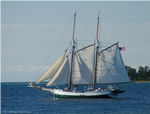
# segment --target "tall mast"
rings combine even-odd
[[[69,88],[68,88],[70,92],[72,80],[72,75],[73,63],[74,55],[75,43],[74,39],[75,31],[75,27],[76,17],[76,13],[75,11],[74,17],[74,21],[73,30],[72,43],[72,52],[71,59],[71,63],[70,76],[69,84]]]
[[[99,47],[98,33],[99,29],[99,13],[101,12],[98,11],[97,25],[96,38],[96,47],[95,45],[96,51],[95,64],[94,78],[94,91],[96,88],[96,80],[97,76],[96,78],[97,74],[97,58]]]

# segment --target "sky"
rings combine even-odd
[[[92,2],[93,1],[83,2],[80,1],[76,2],[71,1],[69,2],[64,2],[56,1],[58,2],[46,1],[44,2],[40,1],[36,2],[26,1],[22,2],[20,1],[14,2],[6,1],[1,2],[1,45],[2,43],[1,50],[2,73],[1,80],[3,82],[15,82],[34,81],[38,79],[46,70],[62,53],[66,48],[70,46],[70,42],[72,37],[73,19],[73,15],[76,10],[77,13],[75,38],[79,45],[83,46],[90,43],[95,41],[96,35],[96,27],[98,11],[100,11],[100,22],[99,39],[103,47],[108,46],[116,42],[119,42],[119,46],[126,47],[126,51],[121,52],[125,64],[137,69],[141,65],[146,65],[150,66],[150,2],[133,2],[129,1],[123,2],[115,2],[111,1],[107,2],[100,1]]]

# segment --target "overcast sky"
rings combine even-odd
[[[121,52],[124,60],[124,63],[133,67],[138,68],[139,65],[150,65],[150,2],[89,2],[35,2],[16,2],[1,2],[2,20],[1,22],[2,26],[2,67],[2,81],[32,81],[38,79],[42,74],[57,58],[67,47],[69,47],[72,36],[73,16],[76,9],[77,13],[76,33],[75,37],[81,46],[82,45],[88,44],[91,42],[93,43],[95,39],[97,18],[98,10],[100,10],[100,34],[99,39],[102,43],[102,46],[111,45],[111,44],[119,41],[119,46],[126,46],[126,51]]]

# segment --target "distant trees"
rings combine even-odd
[[[137,69],[132,68],[129,66],[125,66],[126,69],[131,80],[136,81],[150,81],[150,67],[148,66],[146,66],[142,67],[144,66],[139,66],[138,71],[135,70]]]

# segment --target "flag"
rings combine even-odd
[[[125,47],[119,47],[120,52],[121,51],[125,51]]]

